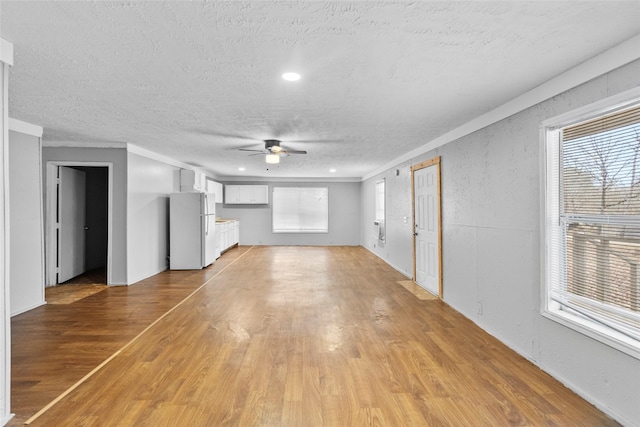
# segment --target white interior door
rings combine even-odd
[[[439,295],[440,273],[440,244],[439,229],[440,225],[439,216],[440,209],[439,205],[440,201],[438,185],[438,164],[414,170],[414,197],[415,255],[416,283],[435,295]]]
[[[85,172],[73,168],[60,166],[59,171],[58,221],[59,234],[58,239],[58,283],[64,282],[85,272],[85,196],[86,181]]]

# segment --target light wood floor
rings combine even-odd
[[[110,288],[67,305],[47,305],[15,317],[12,322],[13,355],[12,411],[18,413],[11,425],[20,425],[49,404],[49,409],[31,422],[38,426],[405,426],[608,426],[616,423],[439,300],[421,300],[399,283],[407,279],[364,249],[356,247],[239,247],[228,252],[211,267],[202,271],[167,271],[130,287]],[[75,384],[74,388],[56,402],[51,402]]]

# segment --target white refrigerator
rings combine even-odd
[[[216,244],[215,233],[216,218],[215,213],[215,195],[211,193],[186,193],[174,193],[170,195],[170,247],[169,262],[171,270],[180,270],[201,269],[211,264],[215,259]]]

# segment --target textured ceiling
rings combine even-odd
[[[127,142],[201,168],[220,176],[309,177],[359,177],[531,89],[640,32],[640,1],[477,2],[128,2],[0,2],[0,36],[14,44],[14,65],[10,71],[9,116],[44,127],[44,141],[84,143]],[[261,148],[266,138],[277,138],[292,149],[309,151],[307,155],[288,156],[268,171],[263,156],[251,156],[237,148]],[[279,75],[293,69],[303,75],[298,83],[284,82]]]

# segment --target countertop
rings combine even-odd
[[[216,223],[221,223],[234,222],[239,220],[237,219],[232,219],[220,218],[216,218]]]

